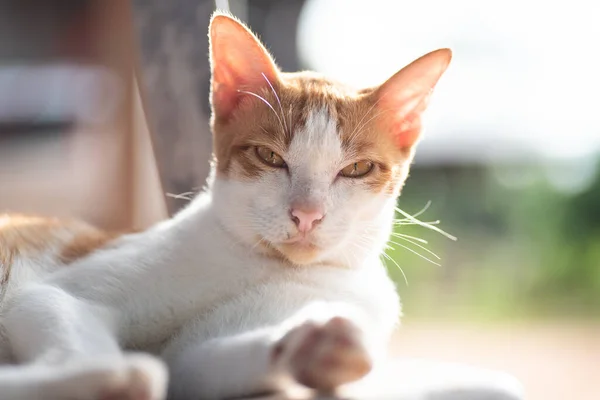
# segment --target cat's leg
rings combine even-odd
[[[326,315],[317,315],[311,312],[315,307],[309,307],[281,324],[246,333],[211,339],[200,343],[194,339],[194,330],[203,331],[202,322],[186,327],[179,338],[164,353],[164,357],[169,365],[171,374],[170,399],[184,399],[201,397],[216,398],[234,397],[285,389],[292,383],[299,383],[307,387],[323,391],[330,391],[342,385],[359,379],[369,373],[380,351],[362,327],[362,318],[353,318],[353,312],[345,306],[329,306]],[[387,341],[382,337],[380,343]]]
[[[162,399],[166,388],[166,371],[161,362],[153,357],[133,354],[122,354],[115,333],[117,326],[118,315],[111,309],[75,298],[60,288],[44,284],[36,284],[25,288],[14,296],[6,306],[1,320],[15,362],[20,365],[0,368],[0,391],[3,395],[2,399],[13,399],[27,398],[27,393],[38,390],[51,394],[57,393],[56,398],[70,398],[95,399],[115,393],[125,399]],[[11,380],[10,376],[21,376],[20,380]],[[8,393],[15,395],[8,398]]]
[[[31,364],[0,367],[0,399],[5,400],[62,400],[66,399],[89,400],[130,400],[154,399],[164,397],[164,380],[158,379],[147,380],[148,375],[164,377],[166,373],[163,365],[150,356],[139,354],[122,358],[118,360],[113,357],[96,357],[78,361],[72,361],[57,365],[39,364]]]

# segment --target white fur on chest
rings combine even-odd
[[[204,339],[225,336],[273,325],[290,318],[308,304],[321,302],[323,306],[322,310],[317,310],[310,317],[328,316],[327,304],[344,303],[363,311],[360,317],[374,329],[388,332],[394,327],[399,315],[399,301],[393,284],[382,270],[369,271],[369,275],[363,271],[346,271],[325,267],[315,267],[311,269],[294,271],[282,271],[274,274],[266,281],[252,285],[229,300],[221,303],[211,312],[198,318],[202,326],[197,334]],[[383,268],[378,265],[373,265],[374,268]]]

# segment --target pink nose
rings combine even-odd
[[[294,222],[298,228],[299,232],[305,233],[311,231],[314,227],[317,224],[323,219],[324,215],[320,210],[314,209],[308,209],[292,208],[290,212],[291,218]]]

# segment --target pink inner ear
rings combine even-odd
[[[420,135],[421,129],[421,118],[417,115],[412,115],[408,119],[400,120],[392,125],[392,130],[396,144],[400,149],[406,149],[412,147],[417,141]]]
[[[430,90],[425,93],[417,92],[404,88],[395,93],[387,93],[381,99],[381,107],[389,111],[389,115],[388,119],[390,122],[388,128],[391,132],[398,147],[403,149],[412,147],[417,141],[420,135],[421,129],[421,117],[422,113],[426,108]]]
[[[230,90],[220,84],[213,84],[212,102],[215,108],[215,112],[220,116],[224,117],[230,115],[232,111],[236,108],[239,100],[239,97]]]
[[[398,72],[382,85],[376,92],[379,102],[378,109],[387,116],[382,120],[386,122],[387,128],[393,136],[398,146],[403,149],[412,147],[417,141],[420,135],[422,114],[426,109],[433,90],[438,81],[450,62],[451,52],[447,49],[442,49],[430,53],[416,60]]]

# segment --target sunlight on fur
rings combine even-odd
[[[437,227],[437,223],[418,220],[427,207],[412,215],[396,207],[421,135],[423,115],[434,88],[451,61],[450,49],[438,49],[417,59],[376,87],[356,89],[313,72],[283,73],[258,38],[238,20],[219,11],[213,15],[209,29],[213,150],[210,177],[202,191],[169,196],[191,200],[178,214],[142,232],[120,235],[108,234],[82,223],[40,219],[26,228],[10,222],[0,230],[0,261],[11,276],[1,284],[5,297],[0,304],[0,362],[7,364],[0,368],[0,391],[2,400],[60,399],[69,398],[94,399],[117,398],[143,400],[240,397],[257,393],[284,391],[295,385],[331,393],[366,376],[385,359],[387,345],[401,315],[399,295],[381,257],[396,262],[384,252],[389,242],[433,262],[439,257],[425,247],[425,239],[393,232],[394,226],[417,225],[455,239]]]

